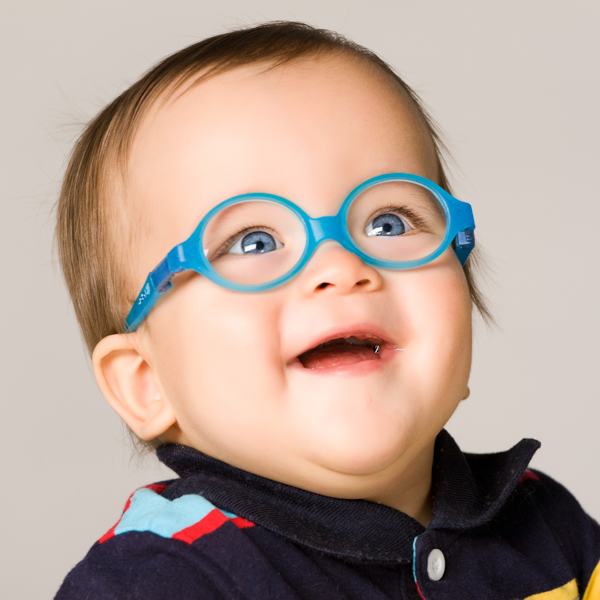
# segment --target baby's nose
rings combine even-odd
[[[321,244],[308,262],[302,275],[303,285],[305,292],[310,294],[325,291],[345,294],[360,291],[374,291],[380,288],[382,284],[381,274],[373,267],[366,264],[358,256],[342,247],[338,242],[330,240]]]

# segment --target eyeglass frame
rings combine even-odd
[[[266,193],[251,193],[234,196],[213,207],[202,219],[188,239],[172,248],[164,259],[150,272],[142,289],[127,316],[125,333],[134,332],[163,293],[171,289],[173,276],[187,270],[194,270],[218,285],[229,290],[250,293],[266,291],[276,288],[290,280],[302,270],[320,243],[330,239],[338,242],[342,247],[358,256],[363,262],[371,266],[391,270],[407,270],[417,268],[433,261],[445,251],[453,241],[456,255],[463,267],[475,244],[475,225],[471,205],[457,199],[434,182],[421,176],[405,173],[389,173],[370,178],[353,189],[347,196],[336,215],[311,218],[299,206],[283,197]],[[269,201],[283,206],[295,214],[304,227],[306,238],[305,248],[294,266],[284,274],[270,281],[259,284],[242,284],[231,281],[216,272],[200,248],[205,229],[214,215],[232,205],[257,200]],[[408,261],[392,261],[373,257],[362,250],[353,240],[347,227],[347,215],[352,202],[364,191],[376,185],[392,181],[405,181],[417,184],[428,190],[438,199],[444,210],[446,218],[446,232],[442,241],[435,251],[422,258]]]

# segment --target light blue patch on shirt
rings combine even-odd
[[[196,494],[186,495],[171,501],[147,488],[142,488],[135,492],[130,506],[115,529],[115,536],[130,531],[149,531],[166,538],[170,538],[176,533],[198,522],[207,516],[211,511],[217,509],[214,505],[204,498]],[[224,511],[219,511],[229,518],[236,518],[234,514]]]

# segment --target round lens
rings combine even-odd
[[[214,215],[206,226],[201,243],[201,248],[212,267],[220,275],[232,282],[247,285],[263,284],[278,278],[293,268],[300,258],[306,245],[306,236],[304,228],[296,214],[282,205],[266,200],[240,202],[225,208]]]
[[[347,214],[347,224],[349,232],[356,244],[365,252],[375,258],[393,261],[411,261],[423,258],[436,251],[443,241],[446,231],[447,223],[444,209],[436,195],[424,186],[409,181],[391,181],[377,184],[367,189],[354,199]]]

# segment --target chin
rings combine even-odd
[[[338,430],[322,441],[314,455],[314,460],[321,466],[333,472],[346,475],[359,476],[372,476],[382,472],[398,462],[402,463],[411,453],[413,442],[408,434],[399,427],[392,427],[389,422],[381,427],[357,427],[352,429]]]
[[[390,394],[385,388],[394,386],[394,382],[385,381],[385,386],[356,383],[352,386],[335,386],[328,380],[329,386],[325,394],[321,390],[303,394],[302,398],[294,400],[290,403],[298,409],[290,417],[289,421],[293,423],[295,435],[289,441],[297,448],[304,448],[303,455],[309,460],[332,472],[358,476],[374,475],[415,454],[424,445],[422,433],[430,431],[431,424],[422,422],[422,412],[419,407],[418,394],[412,390],[406,390],[402,393]]]

